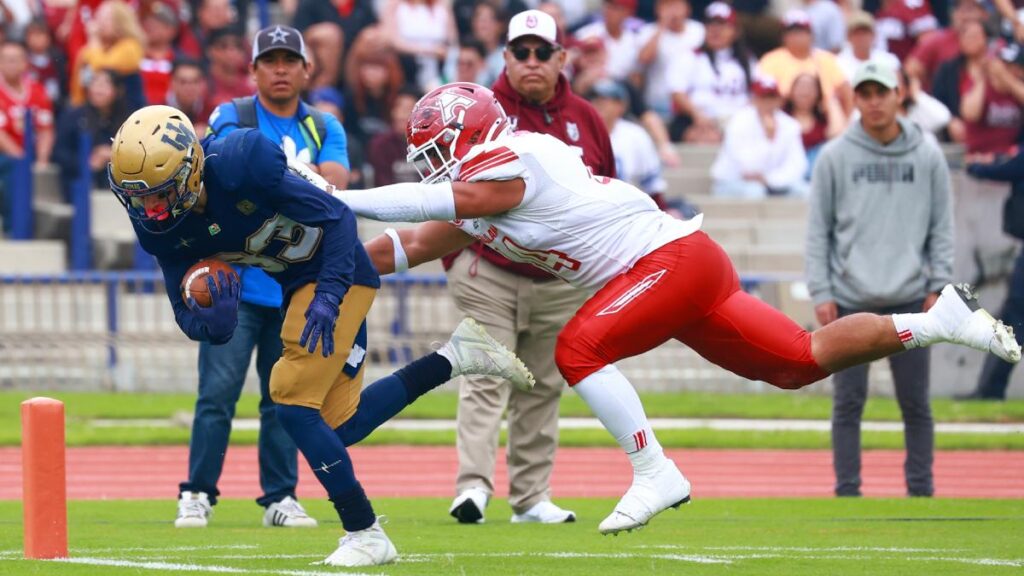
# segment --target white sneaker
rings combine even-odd
[[[467,524],[484,522],[484,513],[489,497],[486,491],[480,488],[474,487],[465,490],[458,495],[454,500],[449,511],[450,515],[457,519],[459,523]]]
[[[968,284],[948,284],[944,288],[935,304],[928,312],[936,318],[938,327],[947,341],[968,346],[983,351],[987,351],[1008,362],[1016,363],[1021,360],[1021,347],[1015,340],[1012,328],[995,319],[990,313],[980,307],[976,295]]]
[[[488,334],[484,328],[472,318],[465,318],[455,329],[449,341],[437,351],[450,361],[453,367],[452,377],[463,375],[484,375],[497,376],[508,380],[519,390],[531,390],[535,384],[534,378],[523,362],[511,351]]]
[[[210,505],[208,495],[204,492],[197,492],[183,491],[180,496],[178,503],[178,512],[174,524],[178,528],[190,528],[207,527],[209,519],[213,512],[212,506]]]
[[[511,523],[542,523],[547,524],[568,523],[575,522],[576,516],[574,512],[562,509],[556,505],[549,501],[541,501],[522,514],[514,514],[511,519]]]
[[[690,484],[671,459],[665,458],[660,468],[651,475],[635,475],[632,485],[616,506],[612,513],[599,524],[599,531],[603,534],[615,534],[623,530],[630,531],[646,525],[651,518],[668,508],[676,508],[690,500]]]
[[[373,566],[387,564],[396,560],[398,551],[382,529],[379,521],[375,521],[373,525],[366,529],[349,533],[340,539],[338,548],[321,563],[325,565],[349,567]]]
[[[317,527],[317,521],[309,516],[299,502],[288,495],[282,500],[268,506],[263,518],[263,525],[266,527],[272,527],[276,526],[285,527]]]

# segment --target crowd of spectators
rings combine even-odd
[[[305,100],[341,119],[349,137],[352,188],[415,177],[403,164],[400,124],[417,96],[446,81],[473,81],[490,87],[502,74],[507,22],[512,14],[533,6],[554,16],[569,57],[565,73],[575,93],[602,100],[608,127],[636,136],[618,140],[653,145],[656,164],[640,169],[643,182],[662,182],[655,168],[679,166],[676,142],[720,145],[721,155],[712,171],[715,192],[744,195],[799,194],[805,190],[818,150],[856,119],[849,82],[859,65],[876,60],[901,68],[905,114],[938,140],[962,143],[972,158],[990,159],[1014,153],[1020,133],[1024,100],[1024,29],[1009,0],[863,0],[800,0],[770,3],[765,0],[602,0],[595,11],[586,0],[276,0],[275,19],[303,31],[313,64]],[[78,176],[78,133],[93,136],[89,164],[97,184],[102,184],[108,136],[126,115],[143,104],[166,103],[182,109],[202,131],[216,105],[256,91],[246,55],[256,26],[252,0],[0,0],[3,45],[0,72],[0,171],[6,176],[23,156],[25,108],[34,110],[36,164],[56,163],[66,184]],[[735,172],[734,151],[742,149],[745,174]],[[764,182],[766,174],[786,174],[787,181]],[[767,81],[779,94],[756,93]],[[790,141],[791,127],[798,127],[799,145]]]

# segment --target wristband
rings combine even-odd
[[[390,237],[393,243],[394,255],[394,272],[399,273],[407,271],[409,268],[408,258],[401,241],[398,232],[393,228],[385,228],[385,234]]]

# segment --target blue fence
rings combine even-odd
[[[88,271],[54,275],[0,275],[0,387],[38,387],[83,390],[195,390],[197,346],[182,335],[176,324],[164,290],[163,275],[154,271],[108,272]],[[448,292],[444,275],[387,275],[368,317],[370,349],[367,382],[385,375],[432,350],[432,343],[444,341],[462,316]],[[720,386],[725,379],[746,387],[739,379],[710,366],[677,344],[670,344],[627,364],[632,376],[649,387],[675,385],[689,379],[696,386]],[[766,277],[745,279],[748,286],[761,283]]]

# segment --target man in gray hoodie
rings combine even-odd
[[[895,314],[927,311],[935,302],[944,286],[952,281],[954,245],[949,172],[943,155],[935,143],[924,139],[922,131],[911,122],[898,116],[901,98],[895,70],[879,62],[866,62],[854,76],[855,104],[861,115],[840,137],[826,146],[818,158],[813,173],[807,252],[807,278],[817,317],[823,327],[840,317],[860,312]],[[932,468],[935,433],[929,399],[929,349],[922,346],[890,357],[896,395],[903,416],[907,457],[904,465],[908,494],[912,496],[931,496],[934,492]],[[832,435],[836,480],[835,493],[839,496],[860,496],[860,425],[868,388],[868,364],[864,364],[833,374],[834,397]]]

